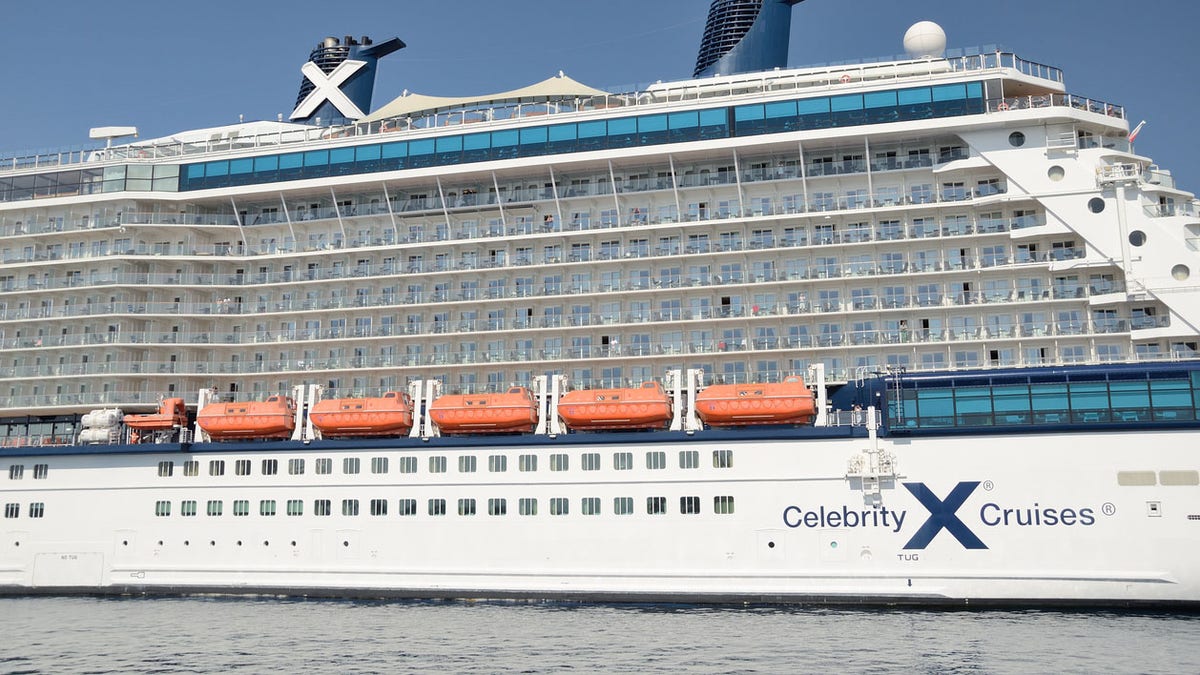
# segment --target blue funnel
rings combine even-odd
[[[791,7],[804,0],[713,0],[708,16],[705,30],[694,73],[695,78],[717,75],[728,75],[769,70],[786,67],[790,37]]]
[[[311,53],[308,61],[302,68],[303,77],[295,109],[290,117],[291,121],[305,123],[320,119],[321,123],[342,124],[355,121],[369,113],[372,100],[377,60],[405,47],[405,43],[396,37],[376,44],[364,36],[360,42],[347,35],[343,40],[333,37],[325,38]]]

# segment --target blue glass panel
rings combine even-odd
[[[525,145],[529,145],[544,144],[547,140],[547,127],[534,127],[530,128],[521,129],[519,134],[520,144]]]
[[[435,144],[433,139],[426,139],[409,142],[409,156],[427,155],[433,153],[435,148]]]
[[[695,111],[689,112],[673,113],[668,116],[669,127],[672,129],[678,129],[693,128],[699,126],[699,114]]]
[[[354,148],[338,148],[330,151],[330,163],[333,164],[350,163],[354,161]]]
[[[577,129],[575,124],[563,124],[549,127],[548,132],[548,139],[552,142],[570,140],[575,140],[577,136]]]
[[[875,92],[864,94],[864,102],[866,108],[893,107],[897,105],[897,92],[893,91],[888,91],[884,92]]]
[[[833,112],[841,112],[859,110],[863,109],[863,96],[860,94],[844,95],[831,97],[830,102],[831,108]]]
[[[728,120],[727,115],[727,109],[721,107],[720,109],[704,110],[699,112],[701,127],[714,126],[722,126],[726,125]]]
[[[202,178],[204,175],[204,170],[205,168],[203,164],[193,164],[188,166],[187,167],[186,177],[190,180]]]
[[[477,150],[491,148],[491,134],[486,133],[468,134],[463,137],[463,148],[466,150]]]
[[[491,134],[491,143],[493,148],[504,147],[508,147],[517,145],[519,141],[519,135],[517,131],[513,130],[496,132]]]
[[[826,113],[830,112],[830,100],[827,98],[818,98],[814,99],[808,99],[797,101],[798,114],[802,115]]]
[[[401,158],[406,157],[408,152],[407,143],[399,142],[397,143],[390,143],[382,146],[382,157],[386,159]]]
[[[637,118],[637,127],[639,132],[654,132],[667,130],[667,115],[650,115]]]
[[[259,157],[254,159],[254,172],[273,171],[279,169],[279,156],[272,155],[272,156]]]
[[[960,388],[955,391],[955,406],[958,414],[979,413],[991,413],[991,397],[989,387],[979,388]]]
[[[216,177],[229,175],[229,165],[228,161],[217,161],[215,162],[210,162],[205,164],[205,177]]]
[[[355,149],[355,157],[356,161],[368,161],[380,159],[381,153],[381,145],[368,145],[366,146],[361,146]]]
[[[908,105],[924,103],[929,103],[932,101],[931,90],[928,88],[919,88],[915,89],[908,89],[897,91],[899,105]]]
[[[321,150],[323,151],[311,151],[304,153],[304,165],[307,167],[328,165],[328,151]]]
[[[577,125],[579,138],[590,138],[601,137],[607,135],[607,126],[605,121],[593,121],[591,122],[582,122]]]
[[[760,120],[764,118],[765,114],[763,105],[747,105],[745,106],[738,106],[734,108],[734,112],[735,122],[749,121],[754,120]]]
[[[463,140],[461,136],[451,136],[449,137],[441,137],[436,139],[436,152],[440,153],[461,151],[463,148]]]
[[[955,84],[951,85],[940,85],[932,88],[932,97],[935,102],[942,101],[962,100],[966,98],[966,87],[962,84]]]
[[[279,156],[279,169],[288,169],[299,168],[303,166],[303,155],[300,153],[290,153]]]
[[[977,98],[982,97],[982,83],[976,82],[967,83],[967,96],[970,98]]]
[[[611,120],[608,123],[608,134],[610,137],[636,133],[636,126],[637,122],[636,118],[630,117]]]
[[[767,118],[774,118],[795,116],[797,113],[796,101],[779,102],[769,103],[765,105],[765,113]]]
[[[1028,412],[1030,408],[1029,390],[1028,385],[1016,385],[998,386],[993,388],[993,408],[997,413],[1008,412]]]

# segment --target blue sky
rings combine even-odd
[[[561,71],[600,88],[630,89],[633,85],[690,76],[710,0],[358,0],[336,4],[323,0],[256,1],[69,0],[59,3],[5,3],[3,31],[9,63],[1,113],[0,154],[86,145],[90,126],[137,125],[145,138],[245,119],[271,119],[292,109],[300,80],[299,68],[311,48],[325,35],[368,35],[377,40],[398,36],[410,47],[381,61],[374,105],[379,106],[404,90],[448,96],[500,91],[540,80]],[[1136,149],[1175,174],[1184,189],[1200,190],[1200,146],[1193,122],[1200,107],[1197,71],[1200,66],[1200,2],[1189,0],[998,0],[970,3],[943,0],[807,0],[794,10],[790,65],[798,66],[900,54],[903,31],[916,20],[931,19],[945,27],[951,49],[999,44],[1027,59],[1063,68],[1069,92],[1125,105],[1133,121],[1149,120]]]

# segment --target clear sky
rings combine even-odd
[[[6,58],[4,95],[0,99],[0,155],[29,150],[56,150],[88,144],[87,131],[95,125],[136,125],[145,139],[181,131],[291,113],[308,51],[325,35],[367,35],[378,41],[398,35],[409,47],[382,60],[373,104],[376,108],[405,90],[438,95],[464,95],[506,90],[541,80],[560,71],[599,88],[628,90],[634,85],[690,77],[710,0],[289,0],[282,2],[255,0],[64,0],[55,3],[5,2],[2,16]],[[917,20],[933,20],[945,27],[950,49],[999,45],[1027,59],[1063,68],[1069,92],[1125,105],[1133,122],[1149,120],[1136,149],[1175,174],[1184,189],[1200,191],[1200,136],[1194,129],[1199,110],[1200,4],[1197,0],[995,0],[969,3],[946,0],[807,0],[794,9],[790,65],[799,66],[901,54],[903,31]]]

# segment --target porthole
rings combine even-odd
[[[160,547],[164,545],[164,541],[162,540],[158,540],[157,545],[160,546]]]
[[[350,543],[347,541],[343,541],[343,546],[345,547],[349,547]]]
[[[768,548],[774,548],[775,546],[775,542],[771,541],[767,543]]]
[[[293,540],[293,541],[290,542],[292,547],[293,547],[297,546],[297,542]]]
[[[1009,143],[1014,147],[1020,147],[1024,145],[1027,137],[1020,131],[1013,131],[1009,137]]]
[[[1188,266],[1183,264],[1177,264],[1172,268],[1171,273],[1173,278],[1178,281],[1186,281],[1190,276],[1190,270]]]
[[[243,545],[243,542],[240,540],[239,539],[236,543],[236,545],[240,547],[241,546]]]
[[[190,545],[190,541],[188,540],[186,540],[183,542],[185,547]]]
[[[263,542],[263,546],[265,547],[269,546],[269,541],[264,540]]]
[[[1144,232],[1139,230],[1133,230],[1128,236],[1130,244],[1136,247],[1139,247],[1145,244],[1146,240],[1146,236]]]
[[[216,543],[215,540],[210,540],[210,546],[211,546],[215,547]]]
[[[1065,170],[1062,166],[1054,165],[1049,168],[1047,172],[1048,178],[1052,181],[1057,182],[1062,180],[1065,176]]]
[[[123,540],[122,543],[123,546],[128,546],[129,544],[130,543],[126,540]]]
[[[1094,197],[1088,201],[1088,209],[1092,212],[1098,214],[1104,211],[1106,205],[1104,200],[1098,197]]]

